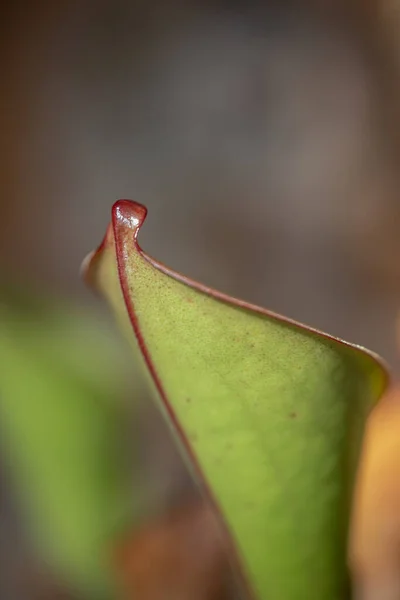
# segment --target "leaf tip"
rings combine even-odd
[[[147,210],[145,206],[132,200],[120,199],[113,204],[112,211],[112,221],[108,227],[104,239],[98,248],[87,255],[83,261],[80,270],[80,275],[85,282],[93,289],[97,290],[96,279],[96,267],[105,249],[113,245],[118,230],[127,229],[131,230],[135,238],[147,215]]]
[[[138,231],[146,218],[147,214],[147,210],[145,206],[134,201],[121,199],[115,202],[112,208],[112,216],[114,228],[120,226],[127,227],[132,230],[136,236]]]

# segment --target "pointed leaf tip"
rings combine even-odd
[[[128,200],[119,200],[113,205],[112,212],[113,223],[115,228],[119,226],[127,227],[133,230],[135,235],[135,237],[146,218],[147,214],[147,210],[145,206],[136,202]]]
[[[80,274],[83,279],[92,289],[97,290],[98,286],[96,279],[96,266],[101,259],[103,252],[107,247],[114,245],[114,236],[115,232],[121,229],[130,229],[133,233],[133,239],[136,239],[138,233],[147,216],[147,208],[143,205],[132,200],[120,199],[113,204],[111,212],[111,222],[108,226],[104,237],[100,245],[97,249],[90,252],[83,260],[80,269]]]

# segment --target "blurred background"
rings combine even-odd
[[[269,308],[380,353],[399,372],[393,330],[400,297],[400,108],[400,4],[383,0],[149,0],[76,0],[53,2],[16,0],[1,7],[1,156],[0,245],[1,267],[6,278],[55,295],[95,312],[111,338],[114,330],[106,311],[81,282],[78,271],[82,258],[100,242],[110,217],[111,203],[120,198],[131,198],[147,205],[150,215],[141,234],[141,245],[150,253],[173,268],[225,292]],[[51,585],[37,576],[15,524],[12,496],[4,483],[0,516],[0,547],[3,575],[0,579],[0,597],[12,600],[47,600]],[[186,483],[181,465],[156,413],[143,410],[144,452],[151,466],[158,501]],[[23,584],[21,571],[25,570],[30,585]]]

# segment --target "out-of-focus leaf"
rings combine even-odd
[[[1,360],[0,395],[0,419],[1,449],[12,487],[27,518],[33,541],[45,560],[53,567],[58,575],[85,597],[103,598],[112,597],[113,577],[109,563],[110,539],[124,526],[130,526],[134,508],[132,500],[132,472],[126,440],[127,410],[123,400],[124,375],[119,347],[95,315],[68,305],[54,305],[18,295],[3,294],[0,306],[0,356]]]
[[[353,515],[349,548],[350,562],[359,599],[367,598],[373,600],[395,600],[400,597],[400,579],[399,558],[400,536],[400,383],[391,386],[383,399],[370,415],[363,444],[363,448],[354,499]],[[400,319],[398,325],[398,347],[400,353]]]
[[[350,562],[357,591],[357,598],[372,600],[397,600],[400,596],[400,579],[399,558],[400,536],[400,385],[393,387],[373,412],[368,423],[355,493],[350,541]]]
[[[216,505],[231,536],[234,552],[245,578],[258,598],[265,600],[344,600],[349,589],[345,562],[350,500],[363,429],[368,412],[385,388],[387,376],[384,369],[375,356],[361,349],[256,307],[228,297],[177,274],[144,253],[137,243],[137,233],[146,216],[146,208],[136,203],[120,201],[114,205],[111,224],[100,248],[86,260],[85,269],[88,280],[105,294],[126,330],[135,334],[134,346],[139,348],[163,410],[170,421],[199,481],[203,483]]]

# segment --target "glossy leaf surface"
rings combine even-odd
[[[109,561],[112,537],[124,525],[129,525],[133,509],[131,494],[132,476],[124,440],[127,417],[123,402],[123,371],[120,367],[121,352],[98,318],[72,306],[55,305],[35,300],[29,301],[22,294],[18,298],[6,296],[1,303],[0,338],[1,375],[0,380],[0,442],[2,461],[9,474],[8,479],[22,513],[26,517],[34,544],[46,563],[83,598],[113,598],[113,578]]]
[[[229,531],[246,580],[258,598],[264,600],[343,600],[347,593],[345,554],[350,499],[364,424],[370,408],[378,399],[386,385],[386,371],[372,354],[254,306],[228,297],[177,274],[144,253],[137,243],[137,233],[146,216],[146,208],[136,203],[120,201],[114,205],[111,224],[100,249],[86,260],[87,279],[108,297],[125,329],[135,336],[134,346],[139,348],[163,409],[168,416],[199,481],[203,480]]]

